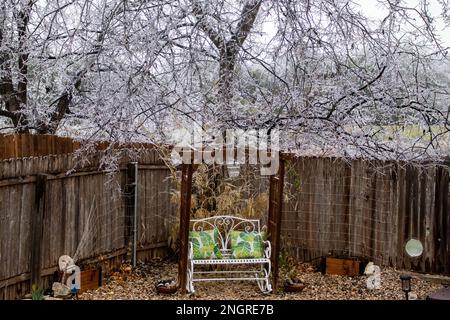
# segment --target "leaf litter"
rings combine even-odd
[[[155,259],[147,263],[139,263],[134,270],[128,265],[122,266],[118,272],[111,273],[102,286],[95,290],[87,291],[79,295],[79,299],[92,300],[160,300],[166,299],[171,300],[177,299],[248,300],[270,299],[291,300],[404,300],[405,295],[401,288],[400,274],[405,272],[388,267],[381,268],[381,289],[375,290],[366,289],[366,282],[367,276],[358,276],[352,277],[323,274],[311,265],[303,263],[299,263],[294,266],[297,277],[306,285],[302,292],[288,293],[283,292],[282,287],[284,274],[280,271],[280,288],[276,294],[264,294],[260,292],[256,282],[242,281],[205,282],[195,283],[195,294],[182,294],[179,290],[173,294],[158,293],[155,286],[160,281],[176,281],[178,267],[176,262],[159,259]],[[441,288],[440,284],[414,276],[411,283],[412,289],[410,296],[414,299],[426,299],[427,295]]]

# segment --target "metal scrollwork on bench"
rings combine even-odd
[[[193,231],[203,231],[217,228],[218,232],[219,249],[222,253],[224,259],[211,259],[193,260],[193,252],[192,243],[189,242],[187,278],[187,288],[188,292],[194,292],[193,282],[202,281],[244,280],[249,280],[256,281],[262,292],[267,293],[271,292],[272,288],[270,282],[271,264],[270,260],[271,252],[271,246],[269,241],[264,241],[264,257],[260,258],[236,259],[231,258],[230,249],[230,236],[232,231],[256,232],[260,232],[260,221],[256,219],[248,219],[231,216],[215,216],[207,218],[191,220]],[[235,266],[242,265],[260,265],[259,270],[249,270],[239,269],[227,271],[194,271],[195,265],[231,265]],[[216,278],[208,277],[201,277],[202,274],[214,275],[221,276]],[[246,274],[246,276],[238,276],[230,277],[234,274]]]

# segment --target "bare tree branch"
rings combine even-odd
[[[263,0],[254,0],[247,2],[244,6],[241,14],[240,19],[235,32],[233,32],[232,37],[230,42],[235,43],[239,46],[243,46],[242,45],[248,36],[253,27],[254,23],[259,11],[262,1]]]

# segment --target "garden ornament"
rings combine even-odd
[[[64,255],[59,258],[58,263],[59,268],[64,274],[67,278],[65,282],[65,287],[69,288],[71,293],[76,294],[80,289],[80,268],[75,265],[74,261],[69,255]]]
[[[373,262],[369,262],[366,267],[364,273],[364,274],[368,276],[366,283],[367,289],[372,290],[381,288],[381,271],[379,266],[376,265],[375,266]]]

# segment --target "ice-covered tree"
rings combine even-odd
[[[448,49],[441,38],[443,28],[449,28],[448,1],[377,0],[382,19],[369,18],[361,9],[364,2],[353,0],[145,0],[63,0],[59,1],[7,0],[0,6],[0,114],[16,131],[49,133],[62,132],[89,138],[105,138],[121,142],[133,139],[165,143],[171,131],[178,126],[196,126],[207,131],[226,128],[280,130],[283,146],[305,153],[351,155],[398,158],[437,157],[449,155],[449,101]]]

